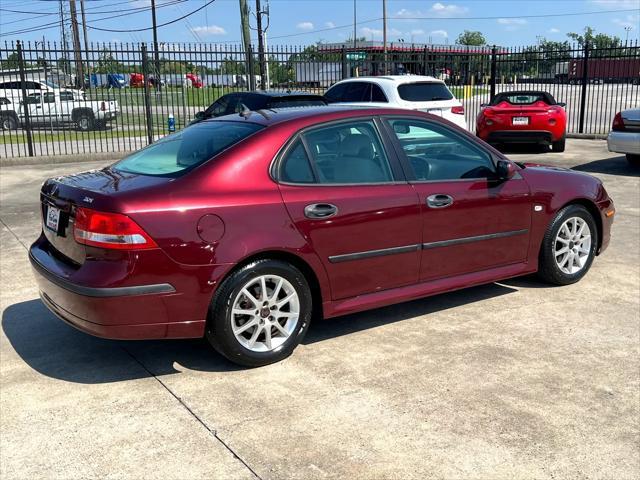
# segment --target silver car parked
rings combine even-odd
[[[607,139],[609,152],[624,153],[630,164],[635,165],[640,165],[640,109],[635,108],[616,113],[613,121],[612,128]]]

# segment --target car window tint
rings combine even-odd
[[[3,97],[1,97],[0,100],[0,105],[9,105],[11,103],[7,98]]]
[[[25,81],[26,87],[26,89],[33,90],[40,90],[41,88],[41,87],[40,83],[35,82],[31,81],[27,81],[26,83]]]
[[[343,84],[344,88],[340,90],[327,92],[328,96],[328,100],[330,103],[341,102],[367,102],[371,101],[371,84],[368,82],[347,82]]]
[[[281,174],[281,180],[293,183],[314,183],[314,177],[306,151],[301,141],[297,140],[287,152],[283,160]]]
[[[207,109],[205,112],[206,116],[212,116],[217,117],[225,114],[227,109],[229,96],[224,96],[220,98],[209,107]]]
[[[440,181],[479,178],[489,178],[493,176],[495,171],[493,163],[488,153],[473,145],[471,141],[460,136],[445,127],[412,119],[393,119],[388,121],[400,143],[417,180],[422,181]]]
[[[414,83],[409,83],[398,85],[398,93],[401,99],[415,102],[430,101],[449,100],[453,98],[453,95],[443,83],[435,82],[418,82]]]
[[[55,94],[50,92],[46,92],[43,96],[43,99],[44,103],[55,103]]]
[[[39,94],[31,94],[27,96],[26,99],[25,103],[28,104],[40,104],[41,102],[41,95]]]
[[[235,112],[238,113],[243,109],[239,108],[243,105],[247,107],[248,109],[253,111],[258,110],[265,108],[265,100],[262,95],[256,95],[249,94],[245,95],[240,95],[238,98],[238,102],[236,107]]]
[[[73,94],[72,92],[64,91],[60,93],[60,100],[63,101],[73,101],[74,99]]]
[[[275,97],[277,98],[272,98],[268,106],[270,108],[286,108],[293,107],[316,106],[322,106],[326,104],[326,102],[320,98],[311,97],[307,98],[301,98]]]
[[[373,102],[388,103],[388,98],[387,100],[386,96],[382,90],[381,87],[375,84],[371,84],[371,101]]]
[[[239,142],[264,127],[251,123],[215,121],[195,124],[179,132],[167,136],[145,148],[134,153],[114,165],[115,170],[144,175],[176,176],[211,159],[224,150]]]
[[[383,149],[382,144],[372,121],[357,121],[318,128],[303,134],[307,144],[318,183],[327,184],[351,184],[392,182],[393,178],[387,157]]]
[[[335,85],[328,90],[325,94],[325,98],[328,103],[340,102],[343,95],[346,87],[345,83]]]

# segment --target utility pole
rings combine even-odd
[[[357,31],[356,27],[357,21],[357,11],[356,0],[353,0],[353,43],[354,51],[356,50],[357,46],[356,40],[357,36]]]
[[[85,54],[87,58],[87,66],[88,74],[91,75],[91,68],[89,62],[89,45],[87,31],[87,24],[86,20],[84,4],[84,0],[80,0],[81,15],[83,28],[83,38],[84,42]],[[91,80],[88,81],[91,83]]]
[[[76,86],[81,89],[84,85],[84,77],[81,52],[78,23],[77,18],[76,4],[75,0],[69,0],[71,20],[73,40],[74,58],[76,65]]]
[[[264,34],[262,26],[262,18],[263,12],[261,8],[261,0],[256,0],[256,16],[258,39],[258,44],[259,64],[260,68],[261,82],[262,90],[265,90],[266,69],[266,65],[264,45]]]
[[[383,74],[387,74],[387,23],[386,4],[386,0],[383,0],[383,63],[384,65]]]
[[[157,92],[160,92],[161,88],[160,71],[159,46],[158,41],[158,37],[156,15],[156,9],[155,0],[151,0],[152,21],[153,35],[154,61],[154,66],[155,72],[154,79]],[[144,82],[149,82],[145,77]]]
[[[250,34],[249,13],[249,9],[247,4],[247,0],[239,0],[241,23],[242,39],[243,47],[245,52],[246,66],[246,70],[248,77],[248,85],[251,91],[255,89],[252,64],[251,39]]]
[[[628,41],[629,33],[632,28],[631,26],[625,26],[624,29],[626,33],[625,40],[625,47],[628,43]]]

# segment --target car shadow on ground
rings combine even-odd
[[[182,369],[210,372],[228,372],[242,369],[215,352],[204,339],[143,341],[121,341],[101,339],[83,333],[64,323],[51,314],[38,298],[9,306],[3,313],[2,322],[3,331],[18,355],[35,371],[52,378],[80,384],[102,384],[179,373]],[[338,318],[313,323],[303,343],[307,345],[401,321],[411,321],[426,315],[434,315],[449,309],[515,292],[516,288],[494,283]]]
[[[626,160],[625,156],[619,156],[593,161],[572,167],[573,170],[589,173],[599,173],[613,175],[636,177],[640,177],[640,166],[636,165],[632,165]]]
[[[540,154],[549,153],[552,151],[548,145],[536,144],[500,144],[493,146],[502,153],[506,155],[511,154]]]

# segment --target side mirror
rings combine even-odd
[[[496,171],[497,175],[500,180],[506,180],[510,179],[514,176],[516,172],[516,168],[513,163],[505,160],[498,160],[496,167]]]
[[[488,107],[490,105],[487,103],[481,103],[480,106],[482,108]]]
[[[567,104],[564,102],[559,102],[555,105],[562,107],[563,108],[565,108]]]

